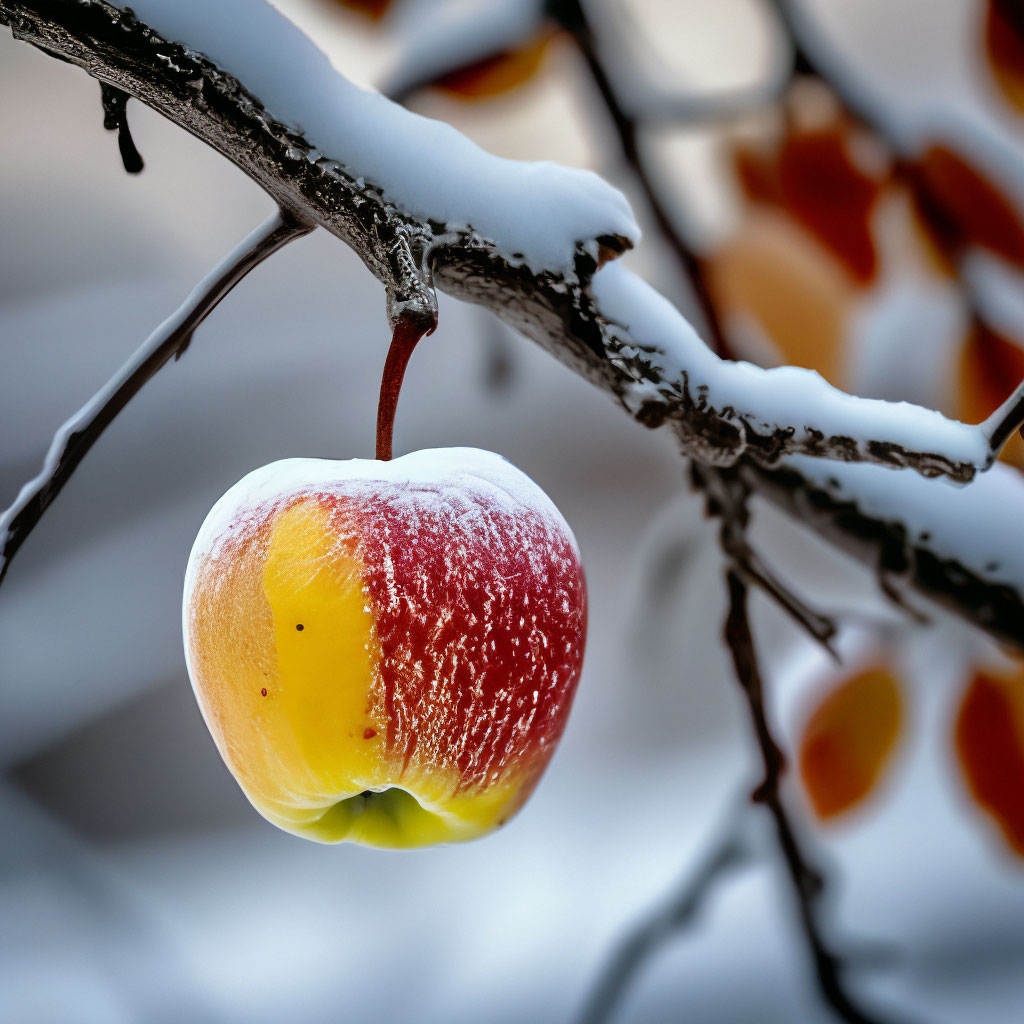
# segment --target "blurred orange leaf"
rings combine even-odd
[[[995,819],[1011,849],[1024,858],[1024,678],[1005,679],[978,673],[973,678],[958,713],[955,730],[955,743],[962,769],[974,800]]]
[[[434,86],[460,99],[469,100],[493,97],[515,89],[531,78],[541,66],[553,35],[551,31],[544,31],[522,47],[478,61],[450,73],[436,80]]]
[[[776,152],[771,155],[742,146],[734,153],[734,166],[741,186],[750,201],[779,205],[834,254],[859,284],[869,284],[876,276],[878,260],[871,229],[871,214],[883,190],[884,179],[858,166],[852,156],[853,128],[843,121],[836,121],[821,127],[791,129]]]
[[[1024,113],[1024,7],[1019,0],[989,0],[985,19],[985,45],[988,58],[996,83],[1011,105]]]
[[[919,215],[939,249],[951,258],[972,245],[987,249],[1019,267],[1024,267],[1024,225],[1014,205],[997,186],[963,157],[944,145],[930,146],[908,170]]]
[[[827,820],[850,810],[863,801],[877,786],[892,755],[902,726],[902,700],[896,678],[886,669],[876,667],[859,673],[844,681],[826,695],[811,715],[799,743],[799,771],[814,810],[820,819]]]

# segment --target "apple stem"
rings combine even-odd
[[[419,318],[399,316],[394,325],[392,339],[383,371],[378,408],[376,435],[376,459],[382,461],[390,461],[392,457],[392,443],[394,423],[399,395],[407,365],[414,349],[420,340],[429,330]]]

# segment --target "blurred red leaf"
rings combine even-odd
[[[372,20],[380,20],[391,5],[391,0],[335,0],[342,6],[370,18]]]
[[[750,146],[739,143],[734,149],[732,155],[734,170],[741,188],[749,201],[756,203],[780,204],[780,190],[777,178],[777,170],[772,156]]]
[[[1011,105],[1024,113],[1024,5],[1018,0],[988,0],[985,24],[985,47],[991,69],[997,85]]]
[[[825,129],[797,134],[791,137],[781,153],[779,164],[779,178],[782,202],[805,226],[841,260],[856,280],[867,284],[875,278],[877,258],[870,223],[871,214],[882,188],[881,182],[856,166],[850,154],[848,133],[839,125]]]
[[[813,128],[791,128],[774,153],[759,152],[748,147],[738,148],[734,155],[734,166],[741,186],[750,201],[779,205],[834,254],[859,284],[869,284],[876,276],[878,260],[871,229],[871,215],[884,186],[884,179],[858,166],[852,155],[855,129],[845,121],[838,120]]]
[[[912,186],[917,210],[933,241],[944,254],[954,260],[959,253],[972,246],[984,248],[1019,267],[1024,267],[1024,225],[1014,205],[997,186],[963,157],[946,146],[938,144],[927,149],[916,162],[906,169]]]
[[[961,766],[974,800],[995,819],[1007,843],[1017,855],[1024,857],[1024,678],[1004,679],[979,673],[971,680],[957,717],[955,731],[955,743]]]
[[[897,680],[887,669],[876,667],[859,673],[843,681],[826,695],[810,716],[799,743],[799,772],[815,812],[822,821],[833,818],[854,808],[873,792],[883,777],[899,736],[902,724],[902,701]]]

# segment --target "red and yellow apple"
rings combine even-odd
[[[522,806],[539,779],[563,730],[580,673],[586,629],[586,593],[578,549],[567,523],[540,488],[500,456],[472,449],[420,451],[392,461],[290,459],[261,468],[240,481],[215,505],[200,531],[187,567],[182,624],[188,668],[200,708],[223,758],[257,811],[286,831],[324,842],[352,840],[379,847],[405,847],[475,838],[501,825]]]

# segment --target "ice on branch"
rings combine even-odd
[[[326,158],[337,161],[357,180],[381,192],[384,198],[416,221],[442,223],[448,232],[469,228],[490,241],[509,264],[524,264],[533,272],[572,272],[577,245],[606,236],[618,236],[635,244],[641,235],[625,197],[594,173],[543,162],[531,163],[509,160],[489,154],[449,125],[414,114],[380,95],[360,89],[345,78],[301,30],[267,3],[247,0],[134,0],[122,5],[167,39],[199,52],[240,81],[276,119],[300,132]]]

